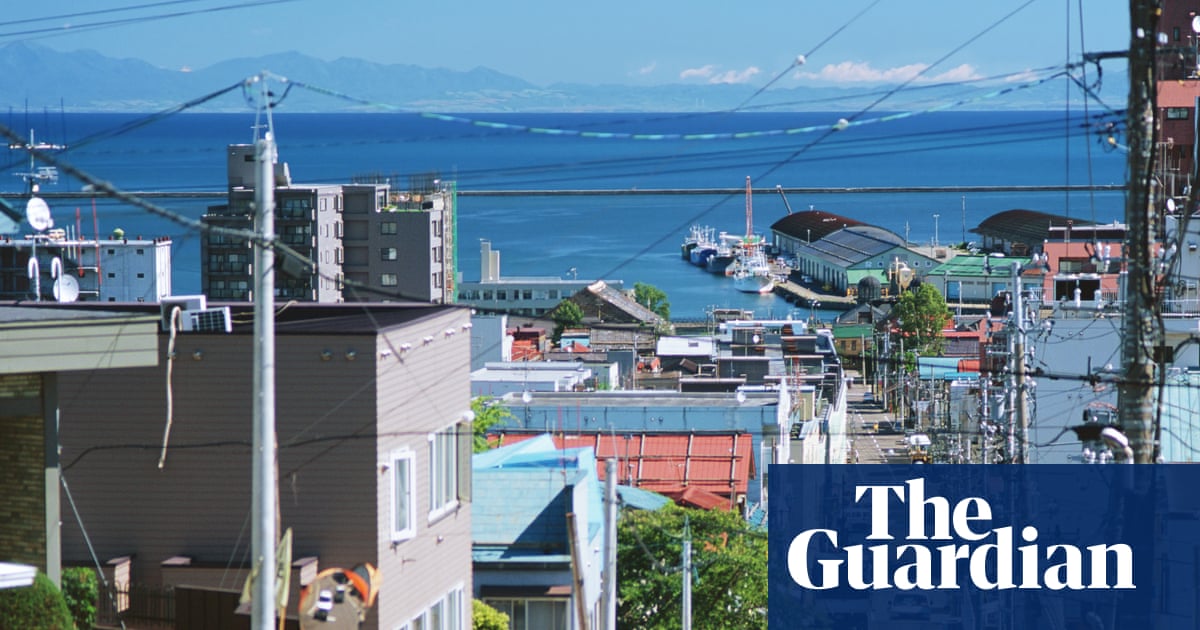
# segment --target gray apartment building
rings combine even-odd
[[[414,301],[445,304],[454,303],[456,190],[452,184],[433,177],[411,178],[409,191],[394,190],[390,182],[342,184],[293,184],[286,164],[277,165],[275,180],[275,231],[282,242],[315,264],[308,266],[280,258],[276,280],[276,301],[294,300],[303,302]],[[201,245],[201,289],[212,300],[250,300],[252,247],[243,239],[208,231]],[[230,145],[227,158],[229,203],[210,207],[201,221],[207,225],[246,230],[252,229],[255,192],[255,150],[253,145]]]
[[[366,628],[469,628],[471,582],[471,426],[469,385],[470,319],[468,310],[442,304],[297,304],[277,314],[276,389],[280,530],[293,529],[296,582],[319,570],[370,563],[382,571],[382,587]],[[232,305],[232,333],[181,332],[173,336],[159,330],[157,366],[63,373],[57,379],[62,471],[79,516],[62,516],[63,564],[92,566],[93,551],[101,563],[121,564],[127,582],[155,589],[183,585],[241,590],[249,565],[253,375],[252,306]]]

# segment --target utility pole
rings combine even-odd
[[[1126,206],[1127,239],[1124,248],[1127,266],[1122,333],[1122,350],[1123,378],[1118,388],[1119,418],[1137,463],[1153,463],[1155,447],[1152,420],[1154,412],[1153,389],[1155,365],[1152,359],[1156,335],[1154,328],[1154,272],[1151,254],[1152,223],[1154,219],[1155,182],[1150,175],[1154,124],[1155,58],[1157,25],[1161,2],[1154,0],[1130,0],[1129,90],[1127,127],[1129,152]]]
[[[604,560],[602,577],[603,581],[603,607],[601,612],[603,620],[601,625],[604,630],[616,630],[617,585],[616,580],[617,552],[617,460],[615,456],[605,462],[605,480],[604,547],[603,552]]]
[[[1013,297],[1013,360],[1015,375],[1015,409],[1017,421],[1017,436],[1018,446],[1013,460],[1017,463],[1028,463],[1028,414],[1025,381],[1026,374],[1024,306],[1021,283],[1021,264],[1013,262],[1012,267]]]
[[[275,466],[275,381],[274,268],[274,181],[275,147],[272,132],[268,131],[256,145],[257,165],[255,191],[257,240],[254,244],[254,377],[252,495],[252,556],[257,575],[253,582],[251,620],[251,630],[274,630],[276,614],[276,567],[275,550],[277,545]]]
[[[691,570],[692,542],[689,521],[685,515],[684,532],[682,548],[682,630],[692,630],[692,597]]]

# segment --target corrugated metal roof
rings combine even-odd
[[[618,457],[618,481],[622,484],[653,491],[678,499],[687,488],[698,488],[724,497],[727,502],[735,495],[745,495],[750,479],[757,476],[750,433],[654,433],[622,432],[618,435],[598,433],[558,434],[553,437],[557,447],[566,449],[591,448],[596,452],[597,468],[601,481],[605,476],[606,460]],[[499,431],[491,438],[503,444],[512,444],[537,437],[540,433],[517,431]]]
[[[864,225],[859,221],[824,211],[812,210],[806,210],[787,215],[780,219],[770,226],[770,230],[799,239],[820,240],[832,233],[850,226]]]
[[[1040,243],[1048,237],[1050,226],[1066,226],[1069,222],[1076,226],[1092,225],[1094,222],[1025,209],[1012,209],[992,215],[970,230],[973,233],[997,238],[1007,241],[1031,243]]]
[[[823,239],[797,249],[797,255],[820,259],[839,266],[847,267],[887,252],[897,247],[904,247],[904,242],[901,237],[885,229],[873,226],[859,225],[834,232]]]

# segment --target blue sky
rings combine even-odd
[[[109,56],[142,59],[156,66],[180,70],[201,68],[232,58],[295,51],[326,60],[345,57],[463,71],[483,66],[545,86],[559,81],[590,84],[739,83],[762,85],[783,73],[776,86],[789,87],[815,83],[856,85],[904,80],[923,70],[921,80],[946,80],[1011,75],[1028,69],[1056,66],[1079,56],[1081,30],[1078,10],[1083,5],[1082,37],[1088,51],[1125,49],[1128,45],[1128,0],[787,0],[736,3],[728,0],[619,0],[602,4],[539,0],[444,0],[419,4],[394,0],[91,0],[43,0],[8,3],[0,21],[0,43],[31,41],[60,50],[92,49]],[[793,63],[800,54],[808,54],[803,66]],[[129,21],[100,28],[96,22]],[[169,14],[186,14],[162,19],[142,19]]]

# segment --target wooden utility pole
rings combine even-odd
[[[1155,329],[1154,273],[1151,246],[1154,217],[1155,183],[1152,174],[1152,155],[1155,114],[1155,59],[1158,16],[1162,6],[1158,0],[1130,0],[1129,90],[1127,128],[1129,153],[1127,181],[1126,216],[1127,232],[1124,254],[1126,261],[1126,279],[1122,333],[1122,355],[1123,377],[1119,386],[1119,420],[1129,441],[1136,463],[1152,463],[1154,455],[1153,431],[1154,403],[1153,398]]]

